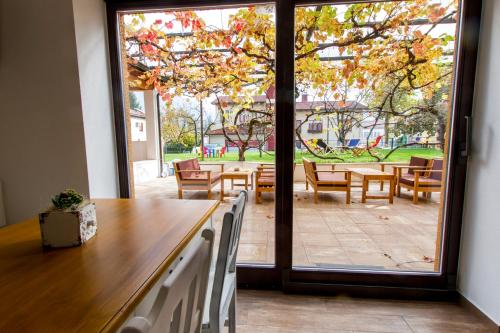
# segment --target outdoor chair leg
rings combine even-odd
[[[350,190],[349,188],[346,192],[346,205],[349,205],[350,203]]]
[[[413,203],[416,204],[418,203],[418,192],[415,188],[413,195]]]
[[[209,189],[207,194],[207,198],[210,199],[211,199],[211,190]]]
[[[308,191],[309,187],[307,179],[306,182],[306,191]]]
[[[181,189],[179,189],[178,192],[178,197],[179,199],[183,199],[183,193]]]
[[[318,193],[315,189],[314,194],[314,203],[317,204],[318,202]]]

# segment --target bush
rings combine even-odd
[[[192,150],[192,146],[190,146],[180,143],[166,143],[165,145],[164,143],[163,150],[164,154],[170,153],[170,154],[174,153],[178,153],[189,152]]]

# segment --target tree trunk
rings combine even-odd
[[[388,147],[389,143],[389,128],[390,122],[389,124],[390,117],[388,113],[385,118],[384,125],[384,147]]]
[[[441,150],[444,151],[445,138],[446,126],[446,121],[444,116],[440,114],[437,117],[438,122],[437,135],[437,139],[440,144]]]
[[[239,160],[237,161],[245,161],[245,157],[246,147],[244,146],[242,146],[238,148],[238,152]]]

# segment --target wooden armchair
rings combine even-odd
[[[211,199],[211,189],[218,183],[220,183],[220,176],[224,169],[224,164],[203,164],[204,166],[215,165],[220,167],[220,171],[201,170],[200,165],[197,158],[186,160],[173,163],[178,187],[178,195],[179,199],[183,199],[183,190],[206,190],[208,199]]]
[[[346,192],[346,204],[350,204],[351,178],[351,171],[344,170],[340,171],[334,170],[334,165],[332,165],[332,170],[317,170],[316,162],[311,161],[303,157],[303,162],[306,178],[306,190],[308,190],[310,184],[314,191],[314,203],[318,203],[318,191],[339,191]]]
[[[262,192],[275,192],[275,164],[262,164],[257,167],[257,170],[255,176],[255,199],[257,204],[261,202],[261,196]]]
[[[409,166],[394,166],[394,172],[396,173],[397,185],[397,195],[399,198],[401,191],[401,187],[407,188],[409,190],[413,190],[413,203],[418,203],[418,193],[422,192],[427,198],[427,194],[434,192],[441,192],[443,165],[443,160],[439,159],[428,160],[421,157],[419,161],[414,160],[413,163],[418,162],[421,166],[413,165],[411,160]],[[408,169],[408,173],[403,173],[403,169]]]

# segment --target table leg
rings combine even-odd
[[[384,185],[384,181],[382,180],[380,180],[380,191],[383,191]],[[385,165],[383,164],[379,165],[381,166],[381,171],[384,172],[385,170]]]
[[[231,190],[234,190],[234,180],[235,179],[231,178]]]
[[[251,185],[251,189],[253,192],[254,188],[254,174],[253,171],[250,175]]]
[[[221,183],[220,187],[221,185],[220,196],[220,200],[223,201],[224,199],[224,178],[221,178]]]
[[[368,188],[368,180],[364,177],[363,176],[362,195],[362,203],[366,203],[366,196]]]
[[[244,187],[245,185],[245,190],[248,191],[248,176],[246,176],[245,178]]]
[[[394,191],[394,178],[391,178],[390,180],[389,197],[389,203],[391,204],[393,203]]]

